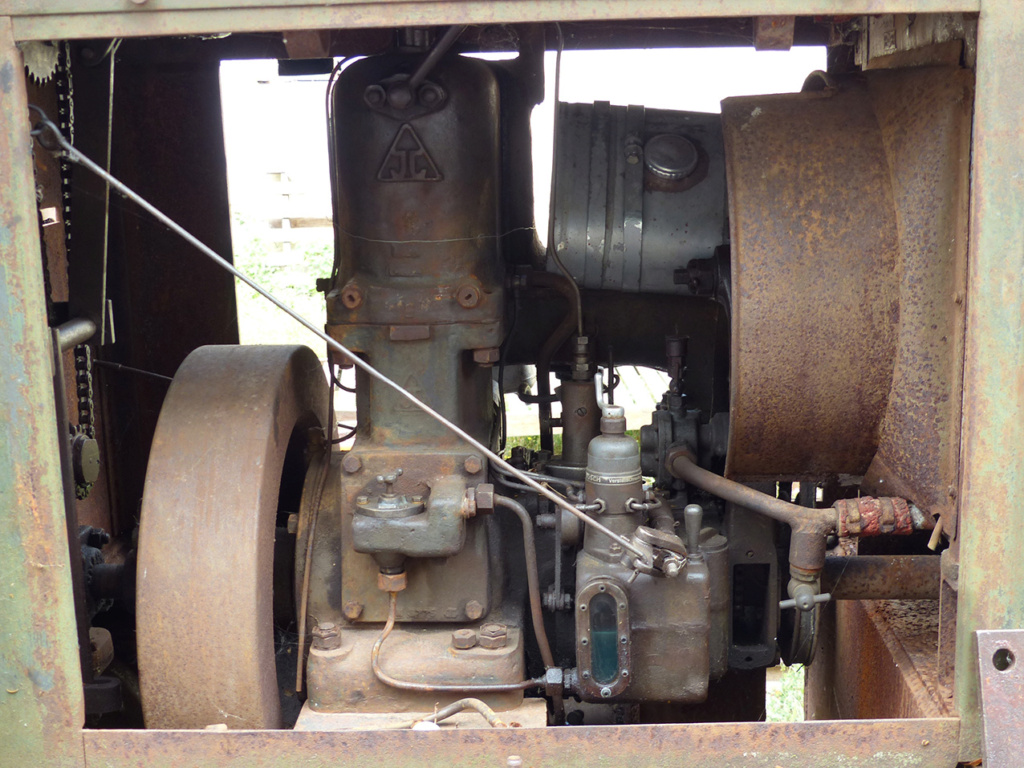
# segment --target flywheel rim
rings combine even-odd
[[[145,722],[151,728],[200,728],[221,722],[232,728],[280,728],[281,715],[274,652],[273,607],[273,554],[278,497],[285,457],[294,430],[326,426],[329,394],[321,365],[313,351],[303,346],[208,346],[196,350],[182,363],[164,401],[150,453],[143,497],[138,550],[137,629],[140,684]]]

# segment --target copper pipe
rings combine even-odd
[[[422,692],[463,692],[467,691],[488,692],[512,692],[543,685],[544,679],[530,679],[515,683],[493,684],[443,684],[421,683],[400,680],[391,676],[381,669],[379,657],[384,642],[393,630],[396,618],[397,592],[389,592],[389,613],[384,629],[371,650],[371,665],[375,676],[384,684],[398,689]]]

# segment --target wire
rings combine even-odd
[[[554,22],[558,37],[558,44],[556,56],[552,153],[552,163],[550,189],[547,252],[560,271],[572,285],[577,319],[577,336],[584,336],[583,325],[582,304],[579,286],[560,258],[555,243],[555,219],[557,180],[557,167],[560,148],[560,94],[561,60],[564,47],[564,39],[560,23]]]
[[[46,138],[46,132],[50,133],[57,146],[64,149],[67,158],[109,182],[113,189],[134,202],[218,265],[276,306],[372,378],[389,387],[485,456],[495,465],[502,468],[532,489],[593,528],[605,535],[638,558],[641,564],[655,568],[653,555],[586,514],[552,491],[514,467],[466,431],[381,372],[279,299],[252,278],[237,268],[161,211],[72,146],[39,106],[29,105],[29,109],[40,115],[41,119],[31,132],[45,149],[55,149]]]

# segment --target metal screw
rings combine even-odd
[[[582,678],[585,679],[589,679],[590,675],[591,674],[587,671],[583,671],[582,674]]]
[[[483,616],[484,609],[480,602],[473,600],[469,600],[465,606],[465,613],[468,618],[473,621],[477,620]]]
[[[471,629],[459,629],[453,631],[451,642],[453,648],[463,650],[473,648],[477,643],[477,635],[475,631]]]
[[[329,622],[325,622],[315,626],[312,631],[312,648],[316,650],[327,651],[339,648],[341,644],[341,637],[339,628],[333,623]]]
[[[622,677],[628,677],[629,675],[629,670],[627,669],[623,669],[620,673]]]
[[[343,607],[343,613],[347,620],[354,621],[359,619],[363,612],[364,608],[363,604],[358,601],[353,600],[345,603]]]
[[[609,554],[614,556],[618,556],[622,554],[623,550],[622,546],[617,542],[612,542],[609,548]]]
[[[472,474],[478,473],[482,468],[482,463],[480,457],[474,454],[467,457],[464,462],[464,468],[467,473]]]
[[[606,686],[601,689],[601,694],[602,698],[607,698],[611,697],[612,693],[610,687]]]
[[[364,505],[368,503],[369,497],[365,495],[361,495],[356,497],[356,503],[360,505]]]
[[[628,640],[627,636],[624,635],[620,637],[620,643],[624,645],[627,644]]]
[[[589,643],[588,639],[586,637],[582,637],[580,640],[580,644],[583,646],[587,646]]]
[[[360,457],[349,452],[342,460],[342,466],[345,472],[352,474],[360,471],[363,465]]]
[[[582,407],[577,408],[575,412],[577,416],[581,417],[585,417],[588,412],[588,408],[580,406]]]

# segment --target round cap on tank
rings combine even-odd
[[[608,405],[604,407],[600,423],[600,427],[602,434],[624,434],[626,430],[625,410],[622,406],[612,405]]]
[[[680,180],[691,174],[696,168],[699,157],[696,147],[691,141],[684,137],[673,134],[659,134],[646,142],[644,149],[644,155],[646,166],[654,175],[667,180]]]

